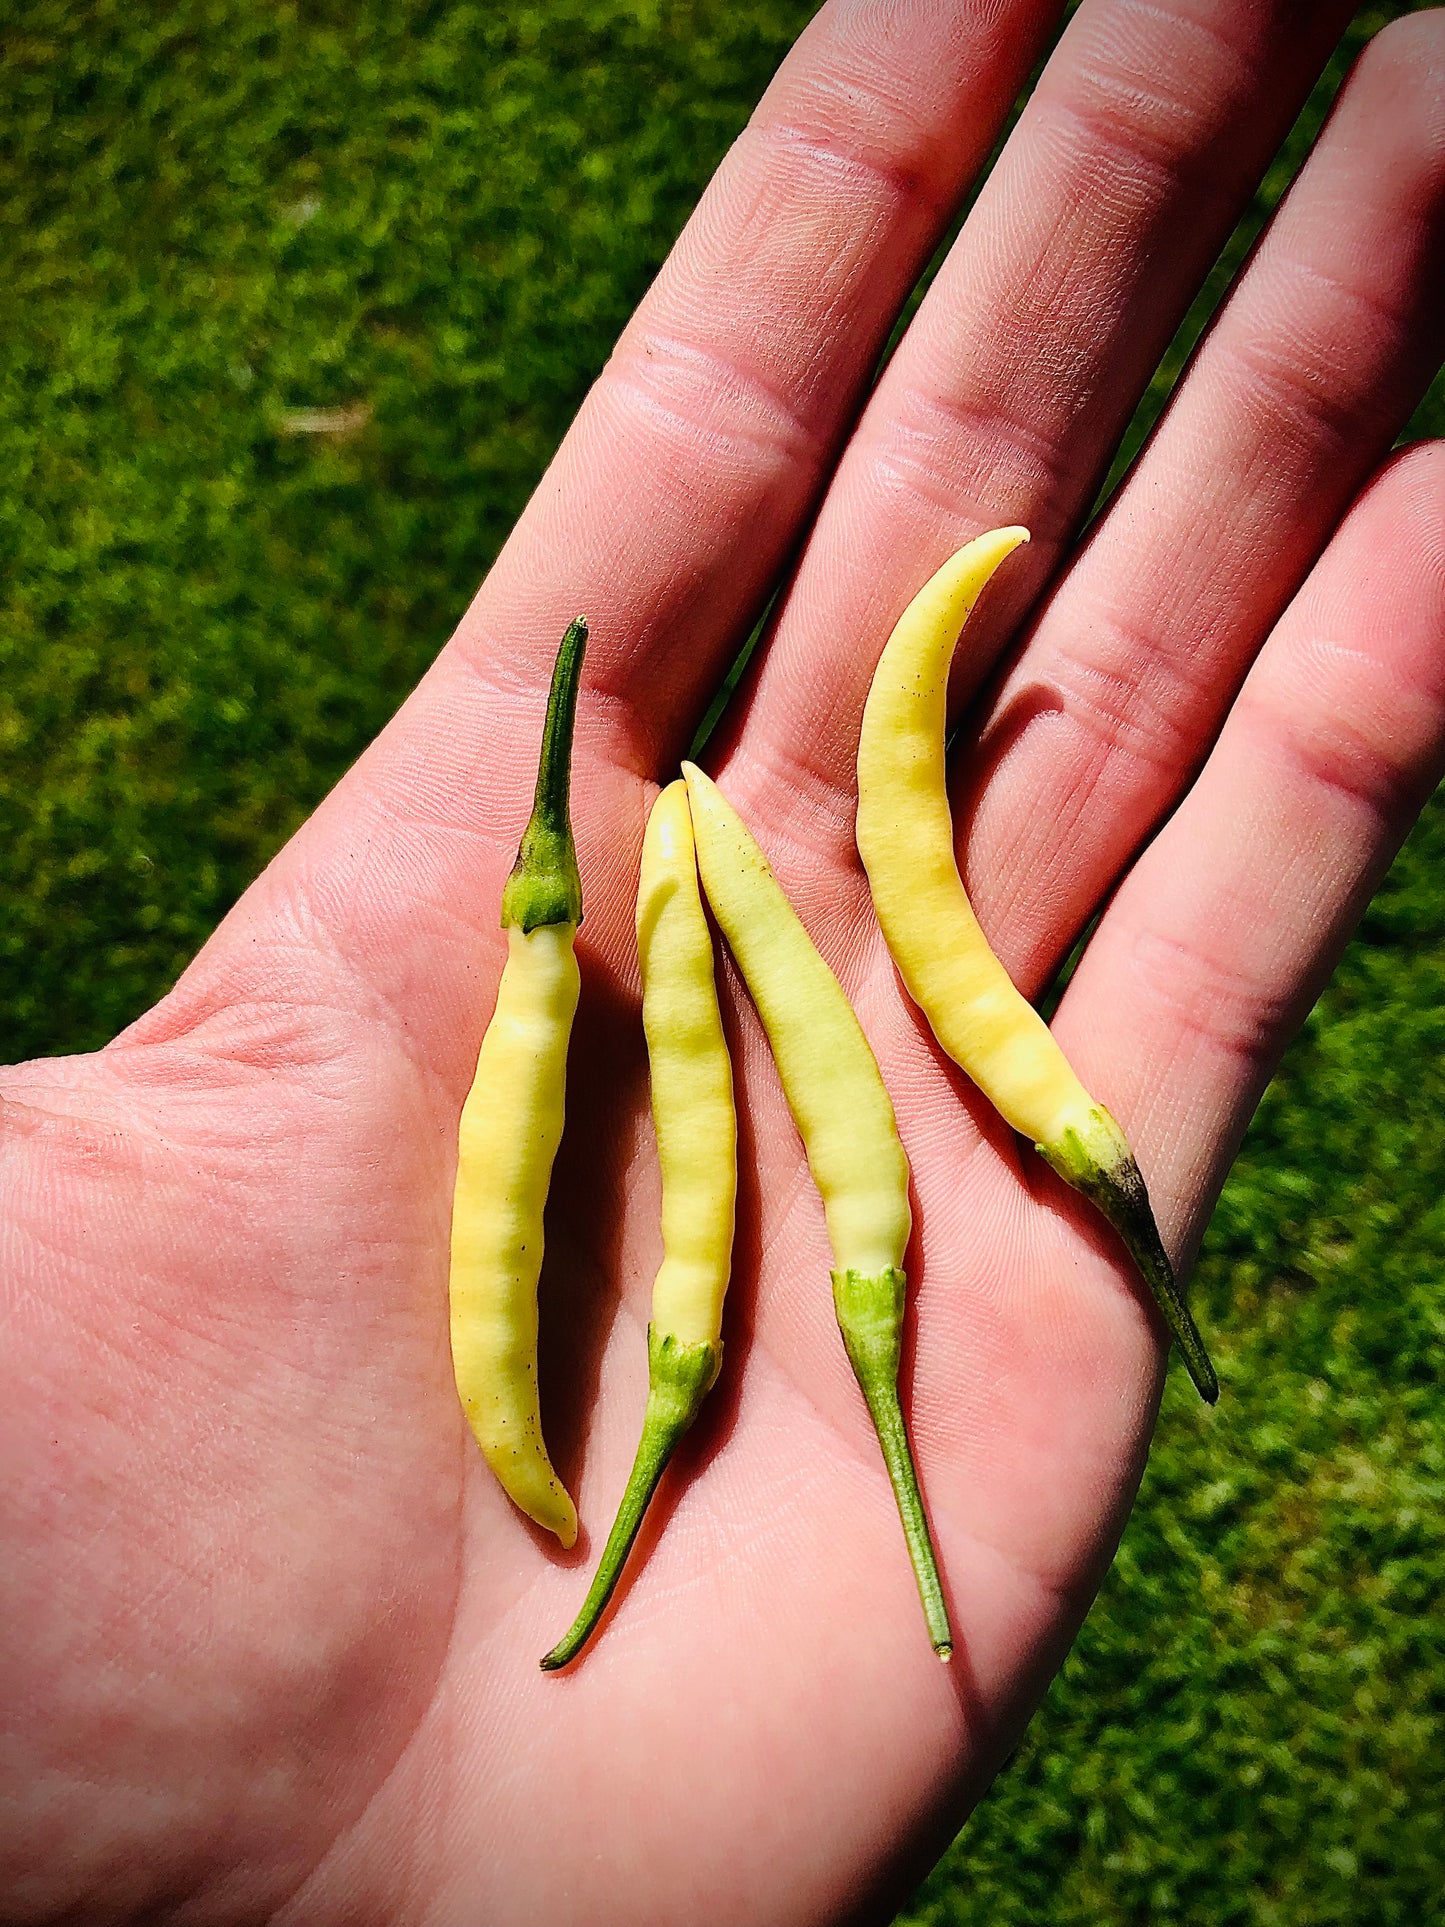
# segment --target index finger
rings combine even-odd
[[[484,671],[524,633],[548,659],[554,635],[579,607],[595,619],[590,681],[632,702],[645,691],[649,732],[688,730],[788,554],[824,479],[899,309],[994,139],[1059,6],[1056,0],[911,0],[906,5],[831,0],[804,32],[711,184],[614,353],[458,634],[463,654]]]
[[[829,1],[802,36],[719,172],[608,364],[448,649],[398,716],[212,942],[200,977],[224,954],[247,976],[248,940],[300,915],[327,948],[361,987],[455,1031],[455,1006],[527,811],[550,666],[561,631],[580,612],[591,619],[586,708],[576,743],[578,814],[614,855],[627,851],[634,783],[677,754],[808,514],[896,314],[971,176],[982,164],[1061,0]],[[631,959],[630,915],[598,897],[589,940]]]

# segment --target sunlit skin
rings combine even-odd
[[[1097,908],[1108,907],[1054,1022],[1061,1045],[1136,1147],[1172,1257],[1186,1267],[1260,1090],[1440,769],[1445,728],[1445,451],[1388,452],[1440,359],[1444,52],[1439,14],[1413,16],[1373,44],[1142,458],[1081,553],[1071,544],[1142,387],[1315,78],[1347,6],[1204,0],[1189,9],[1084,0],[903,343],[869,392],[892,322],[994,142],[1056,11],[1041,0],[924,0],[896,10],[830,0],[803,35],[628,331],[448,649],[388,730],[240,903],[166,1000],[100,1055],[19,1066],[0,1075],[2,1698],[8,1714],[0,1891],[27,1918],[648,1924],[884,1918],[996,1771],[1066,1649],[1127,1517],[1155,1418],[1165,1334],[1109,1236],[957,1073],[902,990],[875,923],[853,841],[855,754],[868,679],[898,608],[949,552],[988,526],[1031,527],[955,666],[961,872],[985,933],[1025,995],[1038,994]],[[554,1679],[536,1661],[571,1616],[635,1448],[659,1221],[632,921],[643,822],[810,516],[817,518],[746,698],[704,759],[767,852],[878,1052],[914,1177],[905,1396],[957,1637],[947,1669],[924,1640],[890,1489],[833,1320],[824,1219],[756,1021],[731,976],[722,981],[744,1131],[726,1371],[677,1457],[675,1490],[601,1640]],[[507,949],[496,904],[527,815],[552,652],[578,608],[593,624],[571,793],[587,902],[564,1138],[552,1179],[541,1295],[548,1446],[585,1522],[571,1554],[516,1512],[473,1445],[451,1378],[445,1285],[456,1126]]]

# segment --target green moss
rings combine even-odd
[[[698,194],[811,8],[808,4],[552,0],[547,6],[182,0],[158,9],[103,0],[0,0],[0,202],[7,244],[0,303],[0,1006],[9,1057],[98,1045],[166,988],[232,900],[374,734],[448,635]]]

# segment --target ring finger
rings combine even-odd
[[[1355,495],[1408,418],[1445,351],[1445,11],[1406,19],[1378,37],[1360,60],[1315,151],[1203,345],[1151,444],[1040,618],[994,700],[962,774],[959,820],[966,825],[964,863],[976,905],[1009,967],[1030,994],[1041,984],[1137,849],[1172,807],[1207,752],[1249,664]]]

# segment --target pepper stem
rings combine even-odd
[[[560,644],[553,670],[545,718],[533,810],[519,847],[518,856],[502,893],[502,926],[519,925],[524,933],[545,925],[582,922],[581,885],[569,815],[570,771],[578,687],[588,634],[586,617],[578,617],[568,626]]]
[[[1118,1125],[1102,1106],[1094,1107],[1089,1142],[1075,1127],[1066,1128],[1052,1144],[1039,1143],[1036,1148],[1057,1174],[1094,1204],[1119,1234],[1159,1306],[1199,1394],[1210,1405],[1219,1397],[1219,1382],[1203,1340],[1177,1282],[1170,1260],[1163,1246],[1141,1171]]]
[[[896,1500],[927,1625],[936,1655],[946,1663],[952,1657],[953,1639],[934,1549],[897,1390],[906,1284],[904,1271],[894,1268],[872,1277],[851,1270],[832,1273],[835,1307],[845,1346],[875,1427]]]
[[[723,1348],[720,1342],[685,1344],[648,1326],[649,1392],[642,1433],[632,1471],[589,1592],[569,1632],[540,1662],[543,1671],[553,1672],[567,1665],[585,1646],[611,1599],[656,1488],[679,1441],[692,1424],[720,1369]]]

